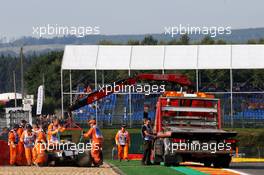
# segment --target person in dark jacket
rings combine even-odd
[[[151,161],[150,160],[151,153],[153,140],[155,139],[155,135],[153,133],[151,125],[151,119],[149,118],[145,119],[144,120],[144,125],[142,127],[141,132],[143,140],[143,152],[142,165],[152,165]]]

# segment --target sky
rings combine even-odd
[[[0,0],[0,36],[14,37],[29,36],[33,36],[33,27],[40,26],[44,26],[48,24],[54,25],[81,26],[100,26],[100,34],[136,34],[159,33],[164,32],[164,27],[169,26],[178,26],[179,24],[193,26],[224,26],[222,27],[231,26],[231,29],[264,27],[264,0]]]

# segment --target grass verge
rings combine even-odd
[[[127,162],[124,161],[120,162],[117,160],[107,160],[105,161],[113,165],[123,172],[124,174],[129,175],[145,175],[149,174],[154,175],[172,175],[170,174],[179,175],[184,175],[184,174],[176,170],[166,167],[158,165],[149,166],[145,166],[141,165],[141,162],[139,161],[134,160]]]

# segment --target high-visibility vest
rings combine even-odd
[[[29,133],[26,131],[24,131],[24,141],[23,139],[24,143],[24,146],[27,148],[33,148],[34,147],[35,137],[34,133],[32,132],[30,136]]]
[[[59,137],[57,132],[56,134],[52,134],[50,140],[52,142],[59,142]],[[53,125],[52,126],[52,131],[54,131],[59,127],[57,127]]]
[[[46,137],[45,133],[43,129],[41,129],[34,131],[34,132],[36,136],[36,142],[46,142]]]
[[[126,144],[128,140],[128,132],[127,131],[123,132],[120,130],[118,132],[118,143],[121,145],[126,145]]]
[[[93,125],[93,127],[95,131],[95,137],[98,138],[102,138],[103,140],[103,136],[99,128],[95,125],[94,127]]]

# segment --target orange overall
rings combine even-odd
[[[45,152],[46,144],[45,146],[46,142],[46,136],[43,130],[41,130],[35,133],[37,133],[37,136],[34,148],[33,149],[33,162],[36,164],[41,165],[45,164],[45,163],[47,160],[47,156]]]
[[[22,133],[21,139],[20,137],[20,141],[23,141],[24,142],[25,154],[27,162],[27,165],[32,165],[33,161],[32,162],[33,156],[33,155],[32,151],[34,146],[35,138],[36,137],[34,133],[32,132],[30,132],[26,130]]]
[[[89,129],[84,135],[84,137],[89,138],[91,138],[92,142],[91,155],[93,159],[95,164],[99,164],[102,160],[101,159],[100,154],[102,150],[103,137],[100,130],[96,126],[95,124],[94,126]]]
[[[19,127],[17,131],[17,132],[19,139],[17,146],[17,157],[16,161],[17,165],[26,165],[25,151],[23,141],[20,140],[21,137],[23,132],[24,132],[24,129],[21,127]]]
[[[130,142],[130,136],[128,132],[129,131],[124,131],[124,132],[121,130],[119,130],[116,135],[115,137],[115,141],[118,146],[118,158],[121,159],[128,159],[128,153]]]
[[[17,131],[11,130],[9,133],[8,139],[8,143],[10,150],[10,165],[14,165],[16,162],[17,154],[17,150],[18,136],[16,132]]]
[[[65,128],[64,127],[60,127],[56,126],[52,123],[48,126],[48,134],[47,138],[49,143],[57,143],[59,142],[59,138],[55,135],[59,132],[64,132],[65,130]]]

